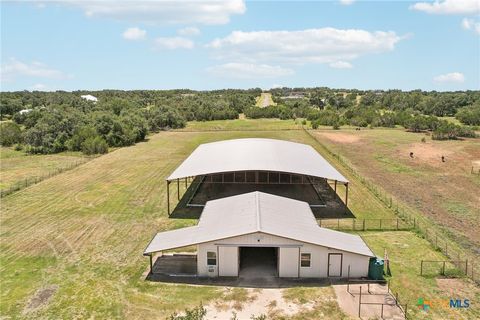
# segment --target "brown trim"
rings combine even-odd
[[[327,277],[340,277],[342,276],[343,268],[343,253],[329,253],[328,256]],[[341,256],[340,265],[340,275],[338,276],[331,276],[330,273],[330,256],[333,255],[339,255]]]

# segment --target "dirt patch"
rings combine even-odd
[[[360,137],[351,134],[341,133],[335,133],[319,132],[318,134],[334,142],[342,143],[345,144],[349,144],[358,142],[360,139]]]
[[[413,153],[414,158],[433,163],[441,163],[441,156],[447,157],[453,154],[454,151],[443,148],[439,146],[434,145],[430,143],[416,143],[409,146],[404,153],[408,157],[410,152],[414,152]]]
[[[53,285],[39,289],[29,301],[26,306],[24,310],[24,314],[29,313],[35,311],[40,308],[46,305],[58,289],[58,285]]]
[[[283,298],[283,289],[250,289],[245,289],[248,297],[239,301],[227,301],[220,299],[206,306],[207,312],[207,319],[228,319],[232,318],[233,314],[236,314],[236,319],[240,320],[245,319],[251,319],[252,315],[258,316],[263,314],[270,317],[271,316],[277,317],[282,316],[291,316],[303,311],[313,309],[313,303],[299,304],[287,301]]]

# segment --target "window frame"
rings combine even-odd
[[[312,264],[311,262],[312,258],[312,257],[311,253],[307,252],[301,252],[300,257],[300,267],[303,268],[310,268]],[[304,260],[303,257],[304,255],[308,255],[308,260]],[[308,261],[308,265],[304,266],[303,263],[304,261]]]
[[[207,251],[207,255],[206,253],[207,259],[207,266],[217,266],[217,253],[214,251]],[[215,260],[215,264],[211,264],[210,261],[211,260],[215,259],[213,260]],[[214,256],[213,258],[208,256],[210,255],[208,254],[213,254]]]

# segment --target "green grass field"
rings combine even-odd
[[[141,254],[155,232],[195,224],[194,220],[170,220],[166,214],[166,194],[164,179],[201,143],[235,138],[260,137],[290,140],[309,144],[323,152],[314,139],[302,130],[282,130],[294,124],[293,120],[288,122],[255,120],[251,121],[236,120],[210,123],[191,123],[187,128],[205,132],[169,131],[150,136],[147,141],[130,147],[122,148],[1,199],[0,273],[1,277],[0,313],[2,318],[164,318],[172,312],[220,298],[226,293],[219,287],[176,285],[146,282],[144,277],[148,267],[148,259]],[[421,279],[417,273],[418,259],[423,256],[442,258],[428,243],[410,232],[365,232],[363,236],[376,253],[383,254],[383,248],[387,247],[392,262],[393,280],[398,291],[412,304],[422,295],[444,295],[435,279]],[[349,206],[358,218],[394,218],[393,212],[385,206],[333,159],[329,159],[351,182]],[[323,314],[328,318],[339,318],[338,305],[331,302],[315,304],[314,310],[298,317],[305,319],[317,319]],[[471,308],[458,316],[465,319],[480,316],[477,309]],[[219,126],[233,131],[208,132],[208,125]],[[433,310],[428,317],[441,319],[444,314]],[[267,128],[272,131],[238,131],[234,128],[253,130]],[[470,281],[460,279],[460,285],[470,288]],[[316,300],[315,295],[305,294],[304,299]],[[478,293],[472,292],[472,300],[479,298]],[[176,188],[172,188],[172,199],[176,198]],[[317,292],[333,292],[327,287]]]
[[[65,168],[84,160],[81,154],[76,152],[68,152],[51,155],[29,155],[22,151],[17,151],[12,148],[2,147],[0,149],[0,166],[1,170],[0,181],[0,190],[6,190],[16,184],[24,182],[25,179],[32,179],[38,177],[43,177],[59,169]]]

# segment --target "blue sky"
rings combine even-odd
[[[69,1],[1,2],[1,87],[3,91],[24,90],[168,89],[175,88],[205,89],[289,86],[326,86],[336,88],[382,89],[464,90],[480,88],[480,6],[478,0],[440,0],[435,2],[379,1],[312,1],[306,2],[229,0],[225,1],[183,1],[174,3],[166,1]]]

